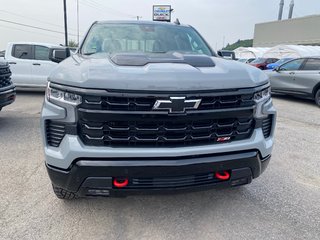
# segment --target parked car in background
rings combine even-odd
[[[241,58],[243,59],[238,59],[238,61],[244,63],[248,64],[255,60],[255,58],[251,58],[247,59],[248,58]]]
[[[270,70],[274,69],[279,66],[293,59],[294,58],[283,58],[278,61],[274,63],[269,64],[267,65],[267,69],[271,69]]]
[[[301,97],[306,98],[314,99],[317,105],[320,106],[320,57],[312,57],[308,58],[301,58],[293,60],[283,64],[272,71],[266,71],[270,78],[271,84],[272,92],[276,93],[280,93],[297,96]]]
[[[274,58],[258,58],[256,59],[250,63],[250,65],[254,66],[262,70],[266,70],[267,69],[267,65],[273,63],[277,62],[280,59]]]
[[[49,75],[53,69],[57,64],[49,59],[49,55],[50,49],[55,48],[61,48],[60,46],[56,46],[51,44],[41,43],[20,42],[18,43],[9,43],[6,50],[5,55],[5,59],[9,64],[11,68],[12,76],[12,80],[14,84],[18,87],[36,87],[45,88],[47,81]]]
[[[8,63],[4,61],[0,60],[0,110],[1,112],[2,108],[14,102],[16,94],[15,87],[12,82],[10,76],[11,78],[11,72]]]

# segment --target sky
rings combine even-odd
[[[69,36],[70,39],[77,41],[77,2],[79,2],[79,16],[80,34],[82,38],[92,23],[97,20],[134,20],[137,16],[142,17],[142,20],[152,20],[152,5],[165,4],[171,5],[174,10],[172,17],[174,19],[179,18],[181,23],[192,25],[201,33],[215,51],[222,48],[223,44],[233,43],[239,39],[248,39],[253,38],[254,30],[254,25],[257,23],[273,21],[277,19],[280,0],[188,0],[163,0],[159,1],[147,0],[67,0],[67,5]],[[58,44],[64,44],[63,0],[0,0],[0,51],[5,49],[8,42],[17,41],[25,41],[42,42]],[[314,14],[320,14],[320,0],[295,0],[294,17],[301,17]],[[285,0],[285,4],[283,17],[287,19],[291,0]],[[10,23],[3,21],[9,21],[21,24],[29,25],[50,30],[51,32]]]

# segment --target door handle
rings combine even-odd
[[[9,64],[18,64],[15,62],[9,62]]]
[[[296,74],[293,72],[288,73],[291,75],[292,75]]]
[[[41,64],[39,63],[33,63],[34,66],[41,66]]]

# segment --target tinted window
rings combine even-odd
[[[276,64],[279,65],[283,64],[293,59],[291,58],[284,58],[282,59],[277,61]]]
[[[275,59],[271,58],[273,59],[268,59],[267,62],[269,64],[274,63],[278,61],[278,59]]]
[[[13,57],[23,59],[33,59],[32,48],[32,46],[30,45],[14,45],[12,56],[13,54]]]
[[[49,48],[42,46],[35,46],[35,59],[38,60],[44,60],[49,61]]]
[[[296,59],[298,60],[294,60],[285,64],[281,66],[281,70],[284,71],[294,71],[299,70],[301,66],[304,61],[304,59]]]
[[[320,59],[308,59],[304,67],[303,66],[303,70],[314,71],[316,71],[320,70]]]
[[[160,24],[121,24],[99,23],[92,27],[88,35],[82,48],[82,54],[91,54],[101,52],[111,53],[128,52],[165,53],[171,51],[184,52],[198,54],[212,55],[212,54],[208,46],[193,28],[180,26]]]
[[[257,64],[265,63],[266,59],[264,58],[258,58],[256,59],[250,63]]]

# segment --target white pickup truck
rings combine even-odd
[[[8,43],[5,53],[4,58],[10,65],[12,73],[12,80],[14,84],[18,87],[37,87],[44,88],[47,83],[47,79],[49,75],[53,69],[57,64],[49,59],[50,49],[54,49],[61,48],[60,46],[44,43],[18,42]]]

